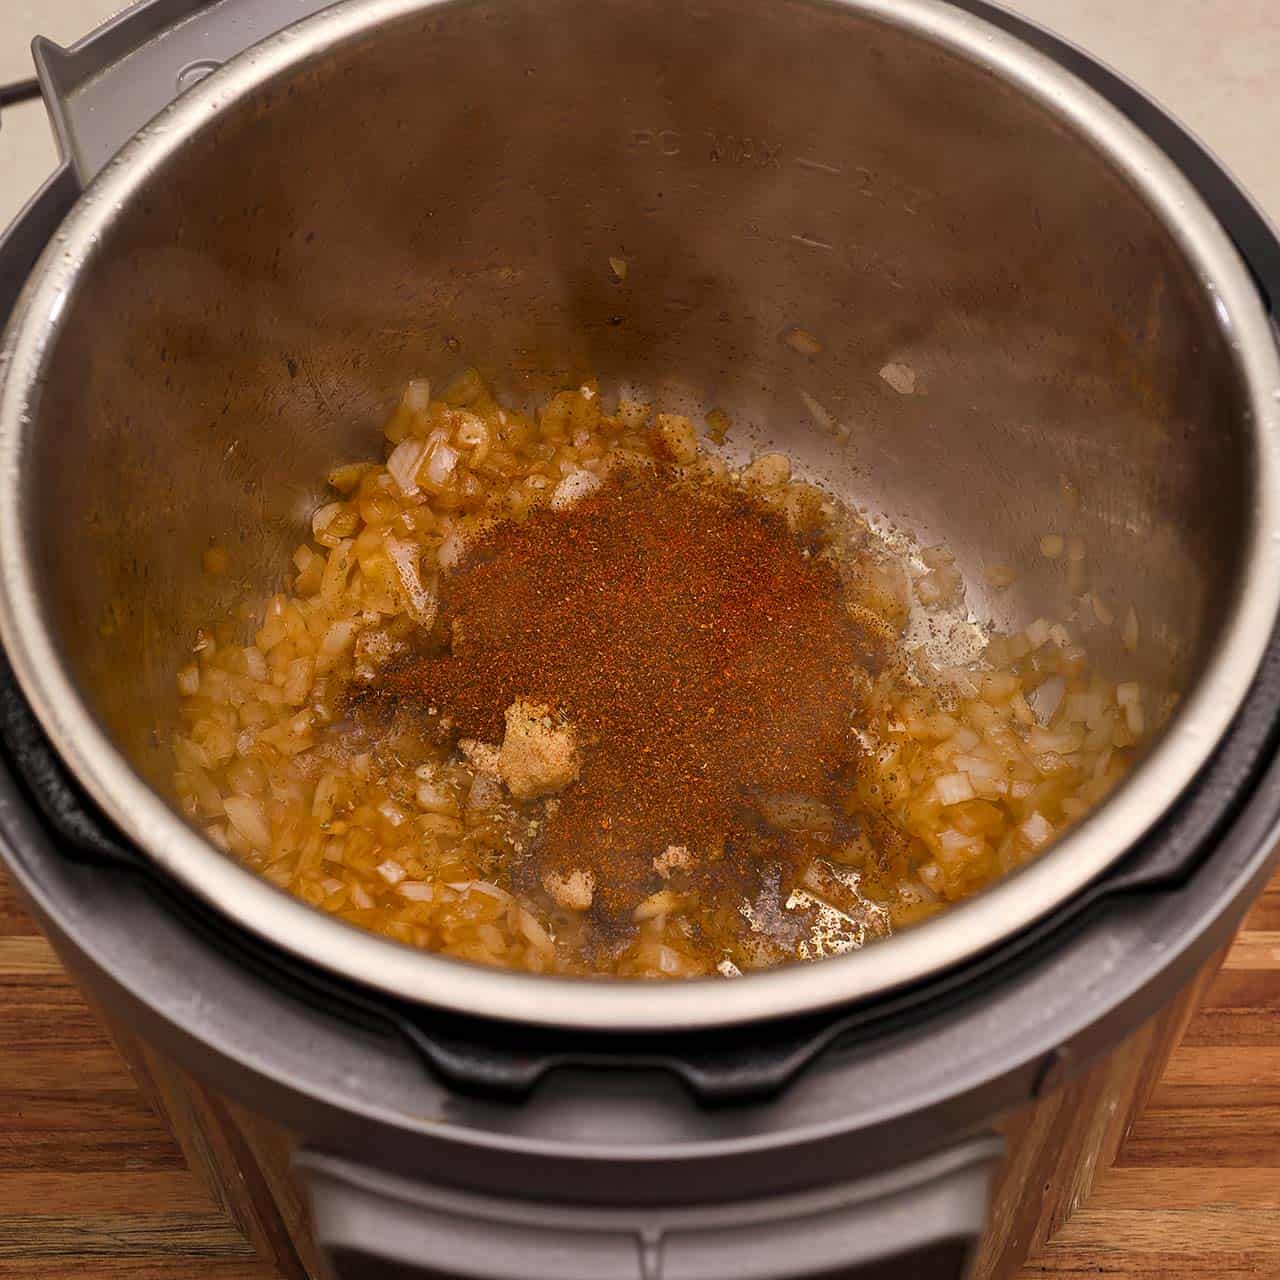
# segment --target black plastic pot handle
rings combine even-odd
[[[0,754],[24,784],[48,825],[57,833],[62,844],[87,861],[131,867],[141,865],[141,857],[106,824],[98,819],[95,811],[81,795],[31,713],[17,685],[4,653],[0,650]]]
[[[337,0],[140,0],[81,40],[66,48],[39,36],[32,45],[38,76],[63,157],[82,189],[125,143],[171,101],[241,51],[298,20],[333,4]]]
[[[449,1189],[372,1170],[339,1157],[303,1148],[293,1157],[310,1195],[314,1233],[336,1280],[962,1280],[968,1273],[985,1221],[990,1180],[1003,1155],[1003,1141],[986,1132],[892,1172],[853,1183],[755,1201],[701,1206],[626,1210],[499,1198]]]

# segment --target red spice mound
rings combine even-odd
[[[617,469],[606,484],[568,510],[536,509],[524,522],[499,524],[474,543],[462,565],[442,583],[440,622],[444,644],[388,674],[381,693],[440,707],[458,736],[501,741],[505,709],[519,698],[547,704],[572,723],[582,744],[582,775],[561,794],[518,878],[531,885],[548,870],[589,869],[596,879],[595,917],[621,921],[659,883],[652,861],[670,845],[688,846],[702,875],[702,887],[749,893],[770,860],[788,876],[802,866],[802,841],[761,828],[755,800],[763,792],[831,796],[837,773],[848,770],[856,754],[854,716],[868,665],[877,665],[876,640],[852,621],[837,569],[815,553],[815,538],[791,530],[783,516],[728,486],[682,481],[666,468]]]

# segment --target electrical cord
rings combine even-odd
[[[0,112],[6,107],[37,98],[41,95],[39,83],[35,78],[0,85]]]

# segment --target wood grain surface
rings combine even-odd
[[[0,876],[0,1280],[278,1280],[186,1168],[181,1152],[150,1108],[97,1022]],[[1099,1175],[1094,1193],[1023,1272],[1023,1279],[1106,1277],[1110,1280],[1280,1280],[1280,884],[1279,877],[1253,910],[1144,1114],[1135,1122],[1112,1167]]]

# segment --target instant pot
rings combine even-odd
[[[273,1173],[259,1200],[290,1202],[276,1259],[299,1276],[683,1279],[1003,1275],[1024,1256],[1055,1146],[1076,1162],[1111,1098],[1069,1091],[1155,1024],[1172,1028],[1273,868],[1280,703],[1280,367],[1271,317],[1280,243],[1248,198],[1199,143],[1141,93],[1063,41],[1000,9],[968,0],[345,0],[149,0],[67,49],[36,41],[37,69],[65,160],[0,244],[5,336],[0,394],[0,852],[26,903],[122,1043],[174,1069],[274,1138],[279,1160],[244,1151],[234,1164]],[[1059,570],[1036,552],[1041,533],[1070,532],[1087,545],[1095,590],[1143,619],[1137,654],[1103,629],[1090,639],[1105,661],[1181,698],[1129,782],[1037,862],[937,919],[852,955],[728,981],[625,985],[489,972],[359,933],[279,893],[212,849],[171,807],[165,729],[194,629],[249,584],[270,590],[315,505],[329,464],[373,452],[376,424],[406,378],[471,362],[515,398],[594,372],[672,406],[723,404],[743,425],[739,447],[776,442],[845,497],[918,537],[954,545],[976,614],[1013,627],[1071,606]],[[982,564],[1013,558],[1015,589],[982,598]],[[199,574],[200,553],[216,539],[231,548],[230,581]],[[892,362],[913,370],[910,394],[878,374]],[[780,340],[795,325],[820,338],[818,353]],[[1060,1127],[1033,1131],[1054,1104]]]

